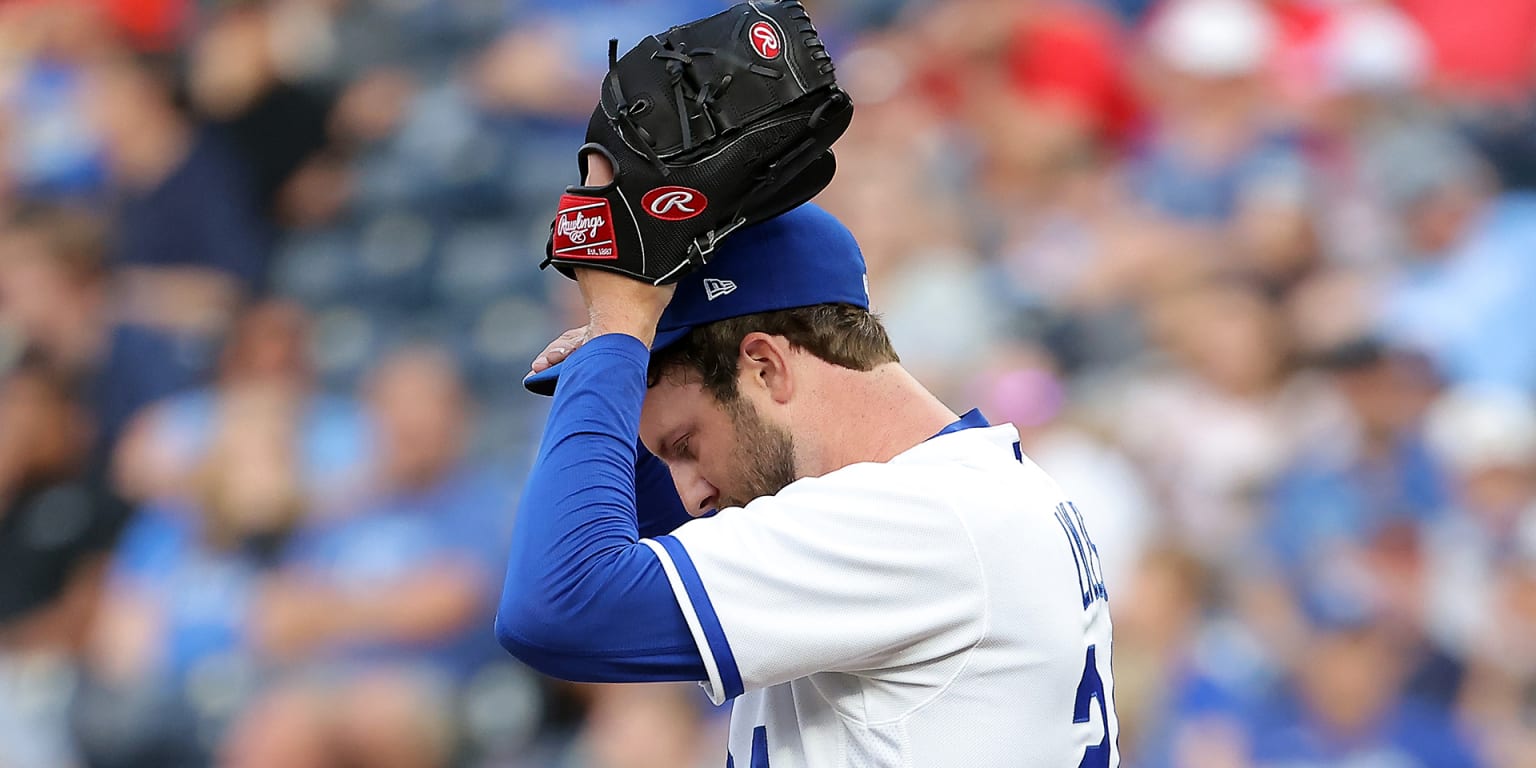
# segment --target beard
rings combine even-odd
[[[775,494],[796,480],[794,443],[789,431],[765,421],[750,402],[739,396],[726,407],[736,434],[736,444],[731,463],[737,468],[738,476],[731,489],[721,488],[717,503],[719,508],[743,506],[754,499]]]

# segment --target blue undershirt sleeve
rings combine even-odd
[[[506,649],[530,667],[554,677],[583,682],[697,681],[708,678],[703,661],[659,560],[639,539],[637,520],[637,440],[640,409],[645,393],[649,351],[637,338],[612,333],[590,341],[566,359],[537,457],[528,477],[513,532],[506,578],[495,624],[496,637]],[[666,489],[677,508],[670,510],[662,502],[656,519],[662,526],[681,507],[668,479]],[[647,499],[667,499],[648,486]],[[657,482],[653,456],[650,483]]]

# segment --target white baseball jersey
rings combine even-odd
[[[887,462],[858,464],[793,483],[775,495],[686,524],[670,536],[644,540],[660,558],[704,659],[709,677],[703,684],[716,704],[734,697],[727,766],[734,768],[1099,768],[1119,765],[1111,669],[1111,623],[1098,558],[1082,516],[1051,479],[1020,452],[1015,427],[1003,425],[942,433]]]

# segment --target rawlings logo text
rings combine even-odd
[[[602,198],[598,198],[566,194],[561,199],[557,215],[552,228],[551,256],[566,259],[597,260],[618,259],[612,213],[608,201]]]
[[[595,237],[599,231],[607,222],[604,216],[586,216],[584,212],[577,210],[574,217],[569,217],[563,212],[559,218],[557,226],[558,233],[567,238],[574,244],[584,244],[591,237]]]

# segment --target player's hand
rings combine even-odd
[[[574,273],[588,311],[590,337],[613,333],[623,333],[636,337],[649,346],[653,340],[657,323],[675,291],[675,285],[655,286],[634,278],[602,270],[575,268]],[[613,169],[607,158],[600,153],[593,153],[588,157],[587,170],[583,183],[589,185],[605,185],[613,180]]]
[[[561,362],[591,338],[589,326],[583,326],[576,328],[570,329],[559,335],[540,352],[532,362],[529,375],[537,374]]]
[[[577,269],[576,274],[579,287],[588,311],[588,327],[591,337],[612,333],[621,333],[633,336],[649,346],[654,339],[657,325],[676,288],[671,285],[658,287],[618,274],[597,270]]]

